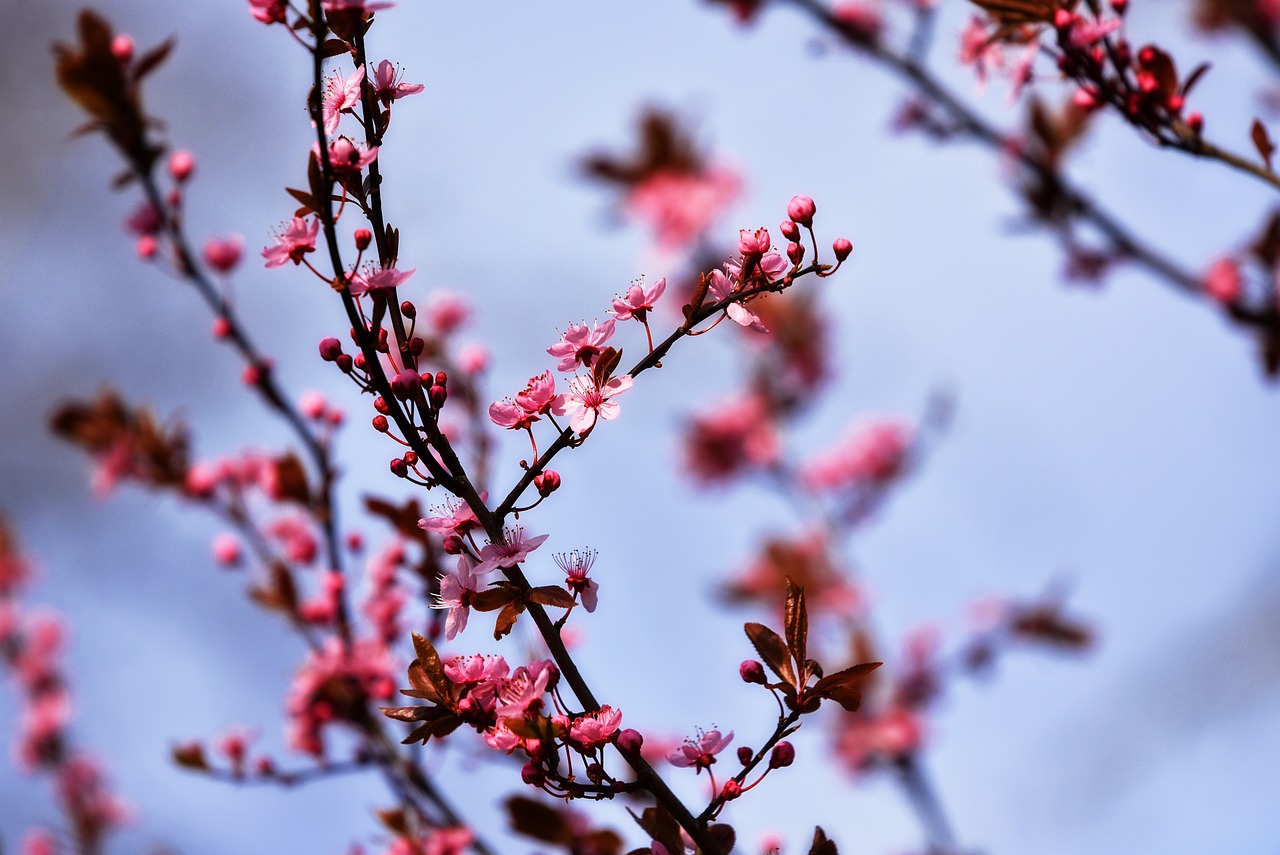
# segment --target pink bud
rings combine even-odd
[[[833,251],[838,262],[843,262],[851,254],[853,247],[850,241],[844,238],[837,238],[832,245]]]
[[[372,419],[371,424],[376,431],[386,433],[389,429],[389,423],[386,417],[382,415],[377,415]]]
[[[236,267],[241,260],[243,248],[243,240],[238,234],[223,239],[211,238],[205,244],[202,251],[203,258],[210,267],[220,273],[228,273]]]
[[[351,356],[344,353],[338,355],[334,361],[343,373],[349,373],[352,371],[354,362]]]
[[[816,205],[810,196],[798,195],[793,197],[787,207],[787,213],[791,220],[799,224],[807,227],[812,225],[812,219],[816,211]]]
[[[362,351],[355,354],[353,358],[353,363],[354,367],[362,371],[365,371],[367,367],[367,360],[363,351]]]
[[[805,249],[802,244],[795,242],[790,242],[787,248],[787,256],[794,266],[799,266],[805,254]]]
[[[478,343],[468,343],[461,348],[458,354],[458,365],[467,374],[472,376],[483,373],[487,367],[489,357],[487,349]]]
[[[1126,13],[1128,5],[1128,0],[1111,0],[1111,5],[1116,14],[1122,16]]]
[[[795,751],[794,747],[790,742],[782,741],[775,745],[771,754],[769,762],[769,768],[780,768],[788,766],[794,762],[795,756]]]
[[[1070,12],[1063,8],[1058,8],[1054,15],[1053,23],[1056,29],[1061,30],[1066,30],[1070,28],[1074,21],[1074,17]]]
[[[110,49],[113,56],[123,64],[129,64],[132,60],[134,54],[135,46],[133,39],[128,34],[118,34],[111,40]]]
[[[395,458],[390,461],[390,471],[396,476],[402,478],[406,477],[408,470],[408,468],[402,458]]]
[[[643,744],[643,737],[637,730],[628,728],[623,730],[618,734],[616,744],[619,749],[625,753],[637,754],[641,751]]]
[[[1076,107],[1086,110],[1093,110],[1099,106],[1099,102],[1097,97],[1092,91],[1087,88],[1082,87],[1077,89],[1073,95],[1072,100]]]
[[[324,416],[327,408],[327,404],[323,395],[318,392],[309,390],[302,393],[299,399],[299,408],[306,417],[313,419],[319,419]]]
[[[754,753],[750,747],[746,746],[740,746],[737,750],[737,756],[741,765],[745,766],[749,764],[753,758]]]
[[[212,327],[212,334],[217,339],[224,339],[229,337],[232,332],[232,328],[228,319],[222,315],[214,319]]]
[[[460,536],[456,534],[449,534],[443,538],[442,547],[446,554],[454,555],[461,554],[464,546],[464,542]]]
[[[533,483],[540,497],[545,497],[551,494],[561,486],[561,478],[557,472],[553,470],[546,470],[535,477]]]
[[[794,241],[800,240],[800,230],[796,223],[790,220],[787,220],[780,224],[779,230],[785,240]]]
[[[370,230],[361,227],[354,232],[354,240],[358,251],[363,251],[368,248],[372,240],[372,234]]]
[[[766,683],[766,676],[764,672],[763,666],[758,660],[744,660],[740,665],[740,675],[743,681],[747,683],[762,684]]]
[[[422,385],[422,377],[412,369],[406,369],[391,379],[390,383],[393,394],[401,400],[407,400],[418,392]]]
[[[444,386],[438,385],[432,385],[428,391],[428,399],[432,407],[438,409],[443,406],[447,399],[447,390]]]
[[[327,362],[335,361],[342,353],[342,347],[341,343],[337,338],[331,337],[325,337],[319,344],[319,352],[322,359]]]
[[[1170,112],[1176,114],[1181,112],[1185,103],[1184,99],[1180,96],[1175,94],[1168,97],[1166,105]]]
[[[416,306],[410,301],[405,300],[401,304],[400,308],[403,316],[411,320],[417,317],[417,313]]]
[[[224,567],[230,568],[239,565],[242,556],[239,542],[234,536],[228,533],[221,533],[214,537],[211,545],[215,560]]]
[[[443,371],[437,371],[434,377],[434,384],[440,386],[447,387],[448,381],[447,373]]]
[[[526,763],[522,768],[521,772],[522,780],[527,784],[534,786],[541,786],[545,781],[545,773],[537,766],[532,763]]]
[[[727,801],[736,799],[742,794],[742,786],[738,781],[731,779],[726,781],[722,789],[722,797]]]
[[[1204,126],[1204,120],[1202,114],[1198,112],[1192,112],[1187,117],[1186,122],[1191,132],[1197,136],[1201,136]]]
[[[364,540],[363,535],[359,532],[351,532],[346,537],[346,544],[348,549],[354,552],[358,552],[362,550],[364,545]]]
[[[263,366],[257,364],[246,366],[242,373],[242,380],[245,385],[250,386],[256,386],[263,382],[266,372]]]
[[[193,153],[185,149],[181,149],[172,153],[168,161],[168,170],[175,180],[179,182],[186,182],[193,173],[196,165]]]
[[[154,237],[148,234],[140,237],[136,244],[136,252],[139,258],[146,260],[153,259],[157,252],[158,244]]]
[[[417,453],[411,450],[406,450],[402,457],[407,465],[412,466],[416,465],[418,461],[418,457]]]

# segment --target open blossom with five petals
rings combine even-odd
[[[731,320],[756,332],[765,333],[769,331],[758,317],[739,303],[734,302],[728,305],[725,310]],[[712,297],[718,302],[728,299],[733,291],[734,283],[723,273],[717,270],[709,273],[709,291]]]
[[[614,298],[612,312],[617,320],[623,321],[634,318],[639,321],[644,322],[648,313],[654,306],[665,290],[666,282],[665,277],[656,282],[651,288],[646,290],[642,282],[634,282],[627,291],[625,296]]]
[[[453,574],[443,574],[440,579],[440,590],[431,604],[431,608],[447,608],[449,612],[446,621],[446,639],[451,640],[466,627],[472,598],[478,591],[478,582],[470,567],[466,556],[460,556],[457,572]]]
[[[570,727],[570,737],[587,749],[592,749],[607,742],[618,729],[622,718],[622,712],[608,705],[604,705],[594,712],[575,719]]]
[[[715,763],[715,756],[730,744],[734,735],[732,731],[723,737],[718,729],[707,731],[698,731],[696,738],[689,738],[678,748],[667,756],[668,762],[678,767],[695,767],[699,772]]]
[[[389,106],[394,100],[424,91],[424,84],[401,83],[401,71],[388,60],[383,60],[376,68],[374,72],[373,84],[375,96],[384,106]]]
[[[397,288],[417,271],[415,267],[406,271],[401,271],[393,267],[368,268],[365,273],[353,272],[349,279],[349,291],[354,296],[359,296],[374,290]]]
[[[329,160],[334,174],[341,178],[357,174],[377,158],[378,147],[362,148],[343,135],[329,143],[328,148]],[[315,143],[312,150],[318,161],[320,157],[319,143]]]
[[[477,575],[497,569],[514,567],[528,559],[528,555],[545,541],[550,535],[541,535],[526,539],[523,527],[504,528],[504,541],[500,543],[489,543],[481,549],[480,555],[481,561],[473,570]]]
[[[323,123],[326,134],[332,134],[337,130],[342,112],[353,109],[360,101],[361,91],[365,78],[365,68],[361,66],[345,79],[336,73],[327,78],[325,82],[322,106]]]
[[[548,354],[561,359],[556,368],[563,372],[574,371],[580,365],[590,368],[604,349],[605,344],[614,333],[615,320],[611,318],[602,323],[597,323],[592,329],[585,324],[571,324],[563,334],[561,340],[547,349]]]
[[[435,515],[419,520],[418,526],[426,531],[441,534],[450,534],[465,535],[472,529],[479,526],[479,522],[474,512],[467,503],[460,500],[440,508],[432,508]],[[482,500],[487,499],[487,492],[480,495]]]
[[[294,217],[282,232],[275,235],[276,242],[274,246],[264,248],[261,254],[266,260],[265,266],[269,268],[282,266],[290,260],[296,265],[301,263],[305,254],[314,251],[319,229],[319,220],[309,220],[304,218]]]
[[[523,717],[529,710],[541,708],[543,697],[550,687],[553,680],[558,678],[558,672],[554,663],[548,660],[535,660],[526,667],[517,668],[498,690],[496,712],[499,718]]]
[[[768,280],[773,281],[783,276],[792,265],[786,258],[776,252],[767,252],[759,258],[751,266],[749,273],[763,272]],[[736,282],[741,282],[742,276],[742,265],[734,262],[726,262],[725,269],[729,278]]]
[[[626,391],[632,386],[633,380],[630,375],[613,378],[605,383],[603,387],[597,387],[595,379],[589,376],[576,376],[570,383],[569,392],[556,397],[552,410],[555,414],[568,417],[570,427],[579,434],[585,434],[593,428],[598,417],[608,420],[616,418],[620,409],[619,404],[612,399]]]

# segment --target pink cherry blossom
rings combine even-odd
[[[612,337],[615,329],[615,319],[611,318],[602,323],[597,322],[593,328],[584,324],[571,324],[563,334],[561,340],[547,349],[547,354],[561,359],[556,368],[563,372],[574,371],[580,365],[589,369],[603,350],[606,342]]]
[[[649,289],[645,289],[642,281],[632,283],[625,296],[614,298],[612,312],[616,320],[623,321],[634,318],[639,321],[644,322],[648,313],[654,306],[665,290],[666,282],[665,277],[660,279]]]
[[[729,318],[740,325],[760,333],[765,333],[769,331],[758,317],[739,303],[735,302],[728,305],[725,310]],[[725,274],[716,269],[709,274],[709,291],[712,297],[718,302],[724,301],[730,297],[734,287],[732,282]]]
[[[470,316],[471,310],[469,303],[464,297],[453,292],[441,289],[432,293],[422,311],[425,320],[435,332],[441,335],[448,335],[466,323]]]
[[[478,520],[470,506],[461,500],[457,500],[441,508],[431,508],[435,515],[420,520],[418,526],[426,531],[441,534],[451,534],[464,535],[471,530],[479,526]],[[481,495],[482,500],[487,497],[487,492]]]
[[[350,110],[360,103],[361,92],[365,77],[365,69],[362,65],[344,80],[337,72],[326,78],[323,94],[322,113],[325,133],[331,135],[337,130],[342,112]]]
[[[391,102],[397,99],[422,92],[426,87],[422,84],[400,83],[401,71],[388,60],[382,60],[375,70],[373,82],[375,97],[385,106],[389,106]]]
[[[377,158],[378,146],[364,149],[343,135],[328,144],[328,156],[334,175],[341,179],[357,174]],[[313,153],[317,159],[321,158],[319,144],[315,143],[312,148]]]
[[[834,447],[816,456],[804,465],[801,478],[814,489],[838,489],[844,487],[862,485],[881,485],[893,479],[904,469],[913,440],[913,432],[909,424],[899,418],[879,417],[858,424]]]
[[[536,413],[531,413],[511,398],[507,398],[493,403],[488,408],[489,419],[497,426],[511,430],[525,430],[534,422],[540,419]]]
[[[515,396],[515,400],[522,408],[531,413],[538,414],[545,414],[549,412],[556,397],[555,386],[555,379],[549,370],[537,376],[530,378],[525,389]]]
[[[986,22],[981,16],[974,15],[961,34],[959,57],[960,64],[973,66],[978,79],[979,90],[983,87],[990,71],[1003,67],[1005,61],[1003,52],[998,42],[990,37]]]
[[[606,743],[618,729],[622,718],[622,712],[604,704],[595,712],[575,718],[570,728],[570,737],[589,750]]]
[[[776,252],[776,251],[766,253],[753,263],[749,273],[763,272],[768,280],[773,281],[783,276],[792,266],[788,259]],[[730,280],[740,283],[742,278],[742,265],[735,262],[727,262],[724,266]]]
[[[609,420],[616,418],[620,410],[618,402],[611,400],[629,389],[633,381],[629,375],[610,379],[602,388],[597,388],[595,381],[591,376],[577,376],[571,380],[568,393],[557,396],[552,410],[556,415],[569,417],[569,426],[576,432],[584,435],[594,427],[597,417]]]
[[[286,0],[249,0],[251,13],[256,20],[265,24],[282,23],[286,21],[287,4]]]
[[[770,249],[771,239],[767,229],[759,228],[753,231],[745,229],[740,229],[738,249],[741,255],[745,257],[762,255]]]
[[[275,235],[276,245],[264,248],[261,254],[266,260],[265,267],[272,268],[282,266],[290,260],[296,265],[301,264],[305,254],[314,251],[319,229],[319,221],[296,217],[290,221],[283,232]]]
[[[374,290],[397,288],[416,272],[416,267],[403,272],[394,267],[374,267],[370,266],[364,273],[354,272],[350,275],[349,286],[350,293],[354,296],[359,296]]]
[[[699,730],[696,737],[687,739],[681,746],[667,756],[668,761],[673,765],[684,768],[695,767],[699,772],[715,763],[715,756],[731,743],[734,735],[732,731],[723,736],[717,728],[709,731]]]
[[[750,470],[769,466],[778,460],[779,440],[765,402],[758,394],[719,403],[694,418],[686,434],[684,458],[688,469],[697,479],[705,483],[723,481]]]
[[[655,240],[661,247],[669,249],[685,246],[696,241],[740,193],[741,180],[734,171],[724,168],[714,168],[700,173],[661,171],[653,174],[633,187],[623,204],[628,214],[649,224],[655,235]]]
[[[891,761],[917,750],[923,741],[924,731],[923,725],[918,716],[909,710],[897,706],[877,715],[859,714],[843,716],[836,744],[836,752],[856,771],[867,771],[878,761]]]
[[[496,712],[500,718],[510,718],[521,717],[531,710],[538,709],[553,677],[559,676],[553,662],[536,660],[525,667],[517,668],[499,690]]]
[[[470,567],[466,556],[460,556],[456,573],[442,575],[440,581],[440,590],[431,604],[432,608],[449,609],[446,620],[446,640],[453,640],[467,625],[471,600],[479,590],[477,580]]]
[[[480,554],[481,562],[475,567],[474,572],[477,576],[497,569],[514,567],[528,559],[528,554],[533,551],[547,539],[550,535],[541,535],[526,539],[523,527],[504,528],[504,541],[496,544],[490,543],[482,548]]]
[[[593,548],[554,555],[553,560],[566,575],[565,585],[568,590],[578,596],[587,612],[594,613],[598,603],[598,583],[588,577],[598,553]]]

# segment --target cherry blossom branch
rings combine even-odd
[[[1108,239],[1117,254],[1131,260],[1175,290],[1190,296],[1204,298],[1206,294],[1201,278],[1182,267],[1136,236],[1115,217],[1041,158],[1019,146],[1011,146],[1007,136],[972,110],[923,65],[909,54],[899,52],[877,40],[859,38],[819,0],[773,0],[794,5],[848,46],[868,56],[890,72],[912,85],[932,104],[942,109],[954,124],[954,129],[996,153],[1013,157],[1056,194],[1065,214],[1090,224]],[[1269,338],[1280,338],[1280,316],[1273,307],[1255,308],[1234,304],[1227,308],[1229,318],[1240,326],[1260,333]]]

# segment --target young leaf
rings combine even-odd
[[[451,690],[451,683],[445,674],[440,656],[430,641],[417,633],[412,633],[412,640],[415,651],[417,657],[410,669],[411,683],[414,675],[414,665],[421,667],[422,676],[436,694],[440,702],[449,697]],[[421,686],[416,685],[413,687],[423,690]]]
[[[828,839],[821,827],[815,827],[815,834],[808,855],[838,855],[838,851],[835,843]]]
[[[546,606],[565,609],[571,608],[574,604],[574,598],[566,589],[556,586],[543,586],[531,589],[527,598],[531,601]]]
[[[796,676],[790,660],[788,648],[782,638],[769,628],[759,623],[748,622],[744,625],[744,629],[753,646],[772,671],[793,687],[796,683]]]
[[[803,589],[788,578],[784,613],[786,627],[787,645],[798,666],[803,670],[807,657],[807,639],[808,627],[807,610]],[[797,683],[797,689],[801,688]]]

